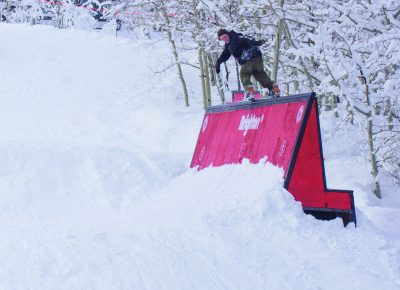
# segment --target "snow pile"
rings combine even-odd
[[[101,204],[101,196],[94,196],[90,199],[73,197],[82,204],[67,208],[60,203],[47,201],[51,206],[47,210],[32,203],[33,213],[24,213],[15,217],[3,216],[2,232],[7,233],[0,243],[0,258],[8,264],[0,270],[2,285],[6,289],[24,289],[30,287],[37,289],[192,289],[263,289],[324,288],[339,289],[344,287],[374,289],[396,289],[398,282],[396,245],[377,233],[375,228],[361,217],[361,226],[356,229],[351,226],[343,228],[341,221],[321,222],[303,214],[300,206],[282,187],[282,171],[270,165],[247,165],[241,166],[227,166],[209,169],[199,172],[192,170],[174,179],[162,190],[152,195],[147,199],[124,209],[109,208]],[[46,197],[37,196],[35,202],[46,203]]]
[[[166,43],[135,42],[92,33],[0,24],[0,38],[9,40],[0,45],[0,132],[0,227],[2,234],[0,241],[0,289],[327,289],[398,289],[400,285],[400,246],[398,232],[375,221],[368,201],[362,202],[357,214],[359,226],[343,228],[341,220],[322,222],[304,214],[299,205],[283,187],[282,170],[269,164],[227,166],[197,171],[188,167],[194,148],[202,117],[200,98],[188,109],[184,109],[177,78],[174,72],[158,75],[153,72],[168,52]],[[356,177],[362,179],[345,180],[339,169],[335,170],[335,158],[327,169],[329,186],[355,189],[356,203],[365,199],[368,183],[362,178],[365,166]],[[383,211],[380,221],[397,216],[399,210],[393,207],[391,216],[384,206],[374,205]],[[187,71],[188,78],[197,86],[197,71]],[[343,166],[359,164],[356,157]]]

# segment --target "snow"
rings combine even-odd
[[[372,196],[369,168],[359,151],[360,136],[345,129],[337,132],[331,115],[325,114],[321,120],[328,188],[354,189],[358,221],[357,229],[352,223],[344,229],[340,220],[326,222],[318,221],[302,212],[301,207],[283,187],[282,170],[264,162],[257,165],[226,166],[198,171],[189,167],[203,115],[197,72],[186,67],[191,96],[191,108],[184,108],[178,77],[173,69],[158,73],[170,53],[168,43],[126,39],[100,33],[53,29],[48,27],[0,24],[0,59],[0,250],[0,289],[350,289],[400,289],[400,191],[387,180],[383,186],[384,199],[380,201]]]

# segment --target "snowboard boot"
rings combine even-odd
[[[255,95],[254,88],[251,86],[250,86],[246,89],[244,97],[244,101],[254,101],[255,99]]]
[[[278,84],[274,83],[273,86],[272,90],[269,93],[270,97],[272,98],[276,98],[280,97],[280,90]]]

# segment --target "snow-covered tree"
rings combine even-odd
[[[313,39],[316,47],[321,52],[319,60],[325,71],[325,79],[319,87],[324,90],[333,92],[346,101],[346,118],[361,125],[366,134],[366,141],[371,163],[371,171],[375,185],[374,193],[381,198],[381,193],[379,181],[379,168],[390,170],[398,164],[398,153],[393,146],[393,141],[398,140],[399,124],[399,112],[398,108],[399,96],[399,73],[400,53],[398,49],[400,44],[399,31],[399,24],[392,12],[397,10],[394,1],[392,6],[375,2],[355,1],[346,2],[340,1],[323,2],[319,3],[325,12],[324,21],[319,23],[318,30]]]

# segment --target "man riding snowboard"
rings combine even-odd
[[[220,67],[221,63],[226,62],[232,54],[241,66],[240,73],[240,79],[246,91],[245,96],[245,100],[254,100],[254,88],[251,79],[252,74],[263,88],[267,88],[269,91],[269,95],[273,97],[279,97],[280,93],[278,85],[273,83],[264,70],[263,65],[262,54],[259,47],[265,42],[261,41],[256,41],[232,30],[228,31],[225,29],[220,29],[217,34],[219,40],[224,42],[225,46],[223,51],[216,63],[216,72],[220,74]]]

